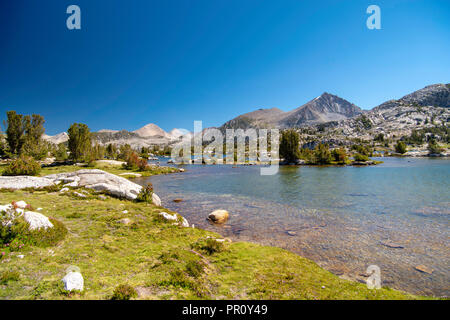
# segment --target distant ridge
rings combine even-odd
[[[247,128],[251,127],[258,128],[284,128],[299,127],[346,119],[362,113],[360,108],[344,99],[326,92],[325,93],[303,105],[289,112],[284,112],[277,108],[265,109],[261,109],[241,115],[225,123],[221,128]]]
[[[69,137],[67,133],[65,132],[63,132],[56,135],[52,136],[51,136],[44,134],[42,137],[43,140],[50,142],[54,144],[58,144],[63,143],[69,140]]]

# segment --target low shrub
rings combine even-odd
[[[186,265],[186,270],[187,274],[194,278],[197,278],[201,276],[203,272],[203,266],[200,262],[196,261],[189,261]]]
[[[127,284],[123,284],[116,287],[111,298],[111,300],[129,300],[133,298],[137,297],[137,293],[135,289],[129,285]]]
[[[64,239],[67,233],[67,229],[62,222],[52,218],[48,218],[54,227],[50,228],[37,230],[29,230],[29,224],[22,218],[17,218],[11,226],[5,226],[0,223],[0,244],[9,244],[17,242],[21,243],[22,245],[27,244],[42,247],[53,246],[63,239]]]
[[[20,156],[20,157],[12,161],[5,169],[1,175],[8,176],[15,176],[24,175],[33,176],[37,175],[40,171],[41,167],[38,162],[31,157],[25,156]]]
[[[6,285],[8,282],[13,281],[18,281],[20,277],[20,274],[16,271],[11,271],[7,270],[2,273],[0,277],[0,285]]]
[[[160,285],[165,286],[170,286],[170,285],[175,287],[182,288],[194,289],[195,285],[194,281],[189,278],[182,270],[178,270],[171,271],[169,278],[160,282]]]
[[[136,199],[137,202],[143,202],[152,203],[153,187],[151,183],[150,183],[146,185],[148,186],[142,188]]]
[[[402,154],[406,153],[407,149],[406,144],[404,142],[400,141],[399,140],[395,146],[395,151],[398,153]]]
[[[431,140],[428,144],[428,150],[430,154],[441,154],[443,150],[444,149],[440,147],[435,140]]]
[[[216,239],[209,238],[205,240],[203,239],[202,239],[196,242],[193,246],[195,248],[209,255],[211,255],[215,253],[221,252],[225,250],[225,246],[223,242],[216,241]]]
[[[360,153],[354,155],[354,159],[355,161],[364,162],[369,160],[369,157],[367,155],[359,154]]]
[[[126,162],[123,166],[125,169],[130,170],[148,171],[150,168],[146,159],[142,158],[135,152],[131,152],[128,156]]]
[[[332,157],[335,162],[342,163],[344,164],[347,160],[347,154],[344,148],[340,147],[342,148],[336,149],[334,149],[331,153]]]

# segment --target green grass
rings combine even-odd
[[[35,208],[44,208],[41,212],[62,222],[68,230],[66,237],[54,246],[46,247],[25,246],[18,251],[8,252],[0,261],[0,275],[5,275],[0,287],[0,299],[111,299],[118,285],[128,285],[140,292],[146,292],[137,299],[415,299],[419,297],[386,288],[371,291],[363,284],[341,279],[320,267],[314,262],[282,249],[243,242],[226,243],[215,250],[208,250],[211,246],[206,236],[221,237],[214,233],[198,229],[178,227],[161,219],[157,212],[170,211],[147,203],[139,203],[111,198],[102,201],[93,194],[87,199],[43,191],[28,192],[24,191],[5,191],[0,194],[0,203],[5,204],[15,200],[24,200]],[[82,293],[70,294],[64,291],[61,280],[69,266],[78,266],[85,279],[85,289]],[[126,225],[118,222],[125,217],[131,219],[133,223]]]

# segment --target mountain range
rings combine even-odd
[[[360,108],[344,99],[332,94],[326,92],[318,97],[291,111],[285,112],[277,108],[265,109],[261,109],[241,115],[225,123],[221,128],[227,129],[232,128],[241,128],[243,129],[251,127],[256,128],[286,128],[310,126],[331,121],[338,121],[359,115],[363,112]]]
[[[337,134],[349,137],[371,136],[377,133],[383,133],[406,134],[412,130],[427,125],[432,125],[434,121],[447,123],[450,118],[449,112],[450,104],[450,84],[433,84],[409,94],[397,100],[389,100],[370,110],[363,110],[354,104],[342,98],[327,92],[293,110],[285,112],[277,108],[261,109],[240,115],[224,123],[219,129],[278,128],[282,129],[291,128],[316,127],[320,126],[328,128]],[[136,148],[174,143],[186,134],[193,135],[186,130],[176,128],[167,133],[155,124],[150,123],[141,128],[134,131],[103,129],[93,133],[93,140],[103,145],[111,143],[119,145],[127,143]],[[53,136],[44,135],[44,139],[57,144],[69,140],[66,132]],[[427,123],[427,119],[434,120]]]

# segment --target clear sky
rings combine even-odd
[[[337,0],[333,1],[271,0],[69,0],[0,0],[0,120],[5,119],[5,111],[12,109],[24,114],[39,113],[45,117],[47,134],[65,132],[72,122],[84,122],[94,131],[104,128],[134,130],[148,123],[154,123],[166,130],[176,127],[193,130],[193,120],[203,120],[204,126],[218,126],[237,115],[260,108],[276,107],[287,111],[302,105],[325,91],[336,94],[365,109],[369,109],[387,100],[399,97],[430,84],[450,82],[450,1],[418,0]],[[66,26],[66,9],[71,3],[81,7],[81,30],[68,30]],[[381,30],[369,30],[366,26],[366,9],[371,3],[381,7]]]

